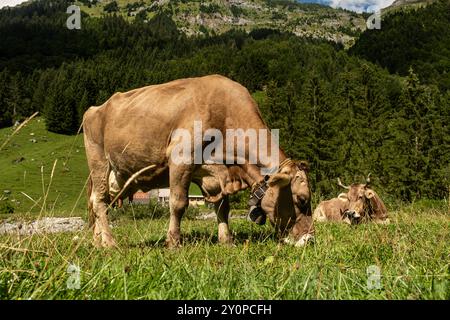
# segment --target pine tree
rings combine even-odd
[[[52,72],[48,70],[46,70],[42,72],[41,71],[38,82],[33,94],[31,102],[32,109],[35,111],[39,111],[43,110],[44,103],[46,98],[48,89],[50,85],[53,76],[54,76]]]
[[[9,98],[9,90],[7,90],[10,79],[9,73],[7,69],[4,69],[0,74],[0,89],[1,87],[0,94],[0,128],[10,126],[12,125],[12,113],[10,109],[10,106],[8,102]]]
[[[11,77],[10,81],[9,86],[7,86],[9,92],[7,100],[8,108],[10,110],[13,121],[20,120],[20,109],[23,102],[22,89],[23,86],[21,82],[21,77],[19,73],[17,73]]]
[[[62,69],[58,73],[49,89],[49,93],[44,104],[44,113],[46,122],[46,126],[49,131],[65,134],[73,134],[77,132],[78,128],[78,118],[76,110],[76,102],[77,96],[75,96],[75,92],[69,78],[68,78],[66,70]]]

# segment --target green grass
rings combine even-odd
[[[189,213],[182,223],[183,248],[170,251],[163,246],[168,225],[167,211],[161,218],[153,219],[144,206],[128,206],[123,210],[113,210],[110,215],[119,250],[95,249],[91,243],[92,235],[90,229],[74,233],[25,236],[0,235],[0,299],[430,299],[450,299],[450,217],[447,202],[424,200],[408,206],[397,204],[390,214],[392,223],[388,225],[367,224],[354,227],[329,223],[316,225],[316,243],[303,248],[282,245],[274,236],[270,224],[260,227],[242,219],[231,219],[231,226],[235,239],[235,247],[220,246],[217,242],[217,227],[214,221],[197,221]],[[36,118],[12,138],[6,149],[0,151],[0,165],[1,169],[0,192],[9,189],[16,210],[14,214],[0,215],[0,219],[23,220],[35,219],[38,213],[43,216],[85,216],[85,200],[83,187],[88,173],[81,136],[61,136],[46,131],[42,120]],[[373,264],[381,269],[381,289],[367,288],[367,268]],[[67,289],[70,274],[66,271],[71,263],[79,266],[81,273],[81,289]],[[0,130],[0,145],[12,132],[11,128]],[[58,159],[50,186],[50,175],[55,159]],[[40,209],[48,189],[48,195],[44,209]],[[18,164],[12,162],[21,157],[26,158]],[[36,205],[21,192],[36,200]]]
[[[449,217],[441,212],[429,210],[412,215],[403,211],[392,214],[393,224],[386,226],[368,224],[355,227],[329,223],[316,225],[317,239],[315,244],[300,249],[280,244],[273,236],[271,226],[258,227],[248,221],[235,219],[230,222],[235,238],[235,247],[220,246],[217,242],[216,225],[214,221],[183,220],[182,228],[184,244],[180,249],[170,250],[163,247],[168,219],[133,219],[130,213],[115,218],[113,230],[121,250],[95,250],[91,244],[91,232],[87,230],[78,233],[27,237],[0,236],[0,299],[247,299],[450,299],[449,257],[450,253]],[[381,269],[381,289],[367,289],[367,266],[376,265]],[[67,269],[71,263],[78,265],[81,271],[81,289],[68,289],[66,285],[69,277]]]

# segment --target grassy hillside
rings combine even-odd
[[[38,212],[48,190],[48,196],[46,200],[47,210],[69,212],[73,209],[82,211],[86,207],[85,194],[82,190],[88,176],[88,171],[85,154],[82,135],[72,136],[61,135],[49,132],[45,129],[45,125],[42,117],[32,120],[13,137],[5,149],[1,150],[0,165],[2,169],[0,183],[0,193],[8,189],[11,193],[9,197],[18,212],[26,212],[31,209]],[[5,141],[12,132],[14,128],[5,128],[0,130],[0,142]],[[55,161],[57,160],[52,180],[51,173]],[[82,191],[82,199],[76,201]],[[36,206],[33,200],[38,203]]]

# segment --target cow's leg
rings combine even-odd
[[[228,220],[229,212],[230,208],[228,196],[225,196],[223,199],[215,203],[214,204],[217,217],[218,227],[218,238],[220,243],[225,244],[232,244],[233,241],[231,233],[229,229]]]
[[[114,247],[116,244],[112,236],[107,217],[108,213],[108,205],[111,201],[109,193],[108,180],[110,170],[108,161],[104,155],[103,149],[92,143],[85,136],[85,142],[87,145],[87,152],[88,164],[91,172],[92,188],[89,201],[93,225],[94,239],[94,245],[98,247]]]
[[[94,221],[94,245],[97,247],[115,247],[116,243],[113,237],[108,221],[108,205],[110,201],[108,192],[107,179],[108,163],[101,164],[97,164],[96,169],[92,169],[92,174],[93,188],[90,201],[92,203],[92,207],[95,220]]]
[[[169,195],[170,217],[169,229],[167,233],[166,246],[170,248],[181,246],[181,234],[180,232],[181,218],[189,204],[188,195],[189,187],[191,180],[191,174],[193,170],[193,166],[189,165],[179,165],[171,164],[169,168],[170,196]]]
[[[293,244],[296,246],[303,246],[309,242],[314,242],[314,232],[315,234],[313,223],[313,217],[309,214],[300,214],[296,219],[295,223],[290,233],[290,237],[286,238],[285,242]],[[292,239],[289,238],[294,238]]]

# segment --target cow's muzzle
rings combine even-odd
[[[360,222],[362,217],[361,218],[361,214],[354,210],[349,210],[345,212],[345,215],[349,218],[351,222],[356,224]]]
[[[296,247],[302,247],[308,244],[313,244],[315,241],[315,236],[312,234],[308,233],[303,235],[297,240],[294,240],[288,236],[289,237],[284,238],[283,241],[288,244],[293,245]]]
[[[248,215],[249,219],[259,225],[264,225],[266,222],[266,214],[262,209],[260,206],[251,206],[249,210],[249,214]]]

